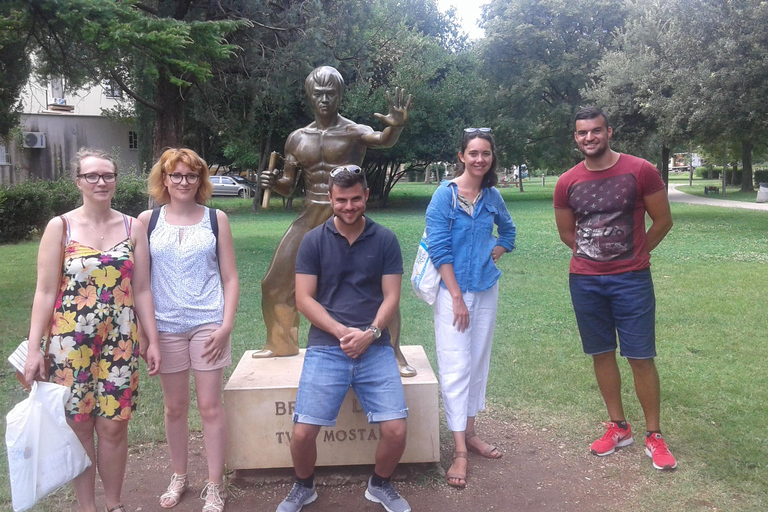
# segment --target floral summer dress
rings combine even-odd
[[[50,352],[54,357],[51,381],[70,388],[72,395],[65,407],[67,415],[75,421],[85,421],[94,416],[117,420],[128,420],[136,407],[138,392],[138,362],[139,348],[131,283],[133,267],[133,248],[130,237],[132,219],[123,215],[127,238],[106,251],[100,251],[71,239],[69,221],[63,216],[67,229],[61,288],[55,304]]]

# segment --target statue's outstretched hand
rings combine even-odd
[[[375,117],[388,126],[395,127],[401,127],[406,124],[408,116],[408,112],[412,99],[412,95],[408,94],[407,99],[405,98],[406,93],[405,89],[395,87],[394,98],[392,98],[389,91],[385,91],[388,104],[388,114],[385,116],[379,113],[374,113]]]

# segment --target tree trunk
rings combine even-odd
[[[748,140],[744,139],[742,142],[742,162],[743,166],[742,175],[742,184],[741,191],[746,192],[754,192],[753,179],[752,154],[753,144]]]
[[[661,174],[662,178],[668,189],[669,179],[669,168],[670,148],[665,145],[662,148],[662,157]]]
[[[730,185],[736,185],[737,183],[737,177],[736,177],[738,169],[738,164],[735,160],[732,166],[732,173],[730,183]]]
[[[163,151],[168,148],[176,148],[181,146],[182,142],[185,114],[185,101],[178,87],[171,83],[166,73],[161,71],[158,80],[155,100],[157,104],[162,105],[162,109],[156,111],[156,115],[153,134],[153,153],[155,161],[159,159]]]

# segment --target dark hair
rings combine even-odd
[[[591,107],[585,107],[579,110],[576,114],[574,118],[574,123],[579,120],[590,120],[602,116],[605,122],[606,129],[610,126],[609,118],[605,112],[599,108],[589,106]]]
[[[360,172],[351,172],[347,170],[344,170],[329,178],[329,192],[334,185],[340,188],[347,189],[353,187],[358,184],[361,184],[363,188],[364,193],[367,189],[367,182],[365,173],[361,168]],[[358,168],[357,166],[349,166]]]
[[[344,92],[345,86],[343,78],[338,70],[330,66],[322,66],[314,69],[305,79],[305,90],[307,97],[311,97],[315,85],[326,86],[331,86],[337,89],[340,97]]]
[[[75,177],[80,174],[82,161],[88,157],[92,157],[108,161],[113,165],[115,174],[118,174],[118,164],[110,153],[102,150],[84,147],[81,147],[76,154],[76,155],[71,164],[72,172]]]
[[[494,136],[489,132],[483,132],[478,130],[473,132],[464,132],[462,140],[460,153],[463,155],[470,141],[476,138],[481,138],[488,141],[490,144],[493,157],[491,165],[489,169],[483,177],[481,185],[482,188],[489,188],[495,186],[498,182],[498,178],[496,173],[497,167],[497,157]],[[464,173],[465,167],[464,163],[459,160],[456,169],[455,176],[457,177]]]

